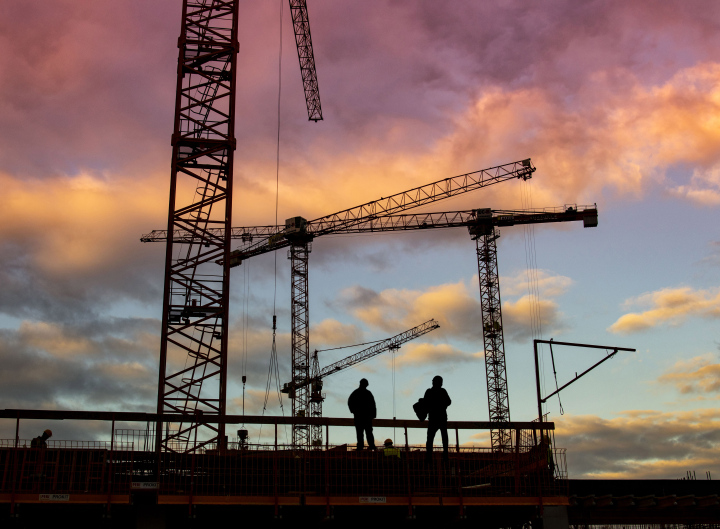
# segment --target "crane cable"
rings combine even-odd
[[[542,317],[540,303],[539,278],[535,240],[535,232],[533,224],[528,224],[524,226],[524,231],[526,262],[526,276],[530,307],[531,332],[534,339],[542,339]],[[530,181],[525,181],[522,187],[521,199],[523,209],[533,209],[532,187]],[[553,371],[557,387],[557,379],[553,354],[551,346],[550,348]],[[542,353],[539,356],[540,370],[544,373],[545,369]],[[560,408],[560,413],[564,414],[559,392],[558,394],[558,400]],[[540,377],[541,391],[544,392],[544,377]]]
[[[323,352],[336,350],[348,348],[357,347],[365,345],[373,344],[381,342],[386,341],[385,339],[381,339],[381,340],[372,341],[358,344],[343,346],[333,348],[323,349],[319,349],[315,350],[316,354],[318,352]]]
[[[263,416],[264,416],[269,398],[269,394],[272,383],[272,377],[275,376],[277,394],[282,415],[284,416],[284,410],[280,388],[279,373],[276,344],[277,317],[276,312],[277,288],[277,252],[274,252],[274,278],[272,343],[269,367],[263,409]],[[276,174],[275,226],[278,224],[279,189],[280,142],[281,118],[282,66],[282,29],[283,7],[283,0],[280,0],[279,25],[278,79],[277,119]],[[285,428],[286,441],[287,439],[287,428]],[[260,436],[262,432],[262,425],[260,431]]]

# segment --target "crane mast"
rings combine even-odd
[[[178,43],[179,54],[171,172],[168,231],[183,230],[187,235],[186,240],[176,245],[172,239],[167,239],[157,409],[158,413],[178,413],[184,417],[175,430],[157,422],[156,451],[190,452],[209,443],[223,444],[225,425],[202,422],[203,415],[225,416],[225,405],[229,283],[229,265],[210,267],[214,261],[226,259],[230,254],[235,110],[235,74],[237,66],[237,1],[184,0],[181,33]]]
[[[209,415],[225,416],[226,411],[229,282],[233,172],[237,56],[239,48],[237,31],[239,2],[235,0],[183,0],[181,32],[178,42],[179,50],[170,193],[167,233],[183,233],[181,239],[167,238],[157,409],[158,413],[178,413],[184,417],[175,430],[159,421],[156,425],[156,451],[191,452],[212,442],[222,449],[226,440],[224,422],[206,422],[201,417]],[[305,0],[289,0],[309,119],[315,121],[322,119],[316,71]],[[219,272],[214,262],[223,263]]]
[[[507,381],[506,365],[497,254],[497,246],[496,242],[499,237],[499,231],[492,227],[475,236],[481,306],[481,319],[485,358],[486,381],[487,385],[489,420],[493,422],[510,422],[509,395]],[[511,431],[502,429],[491,430],[491,446],[494,451],[506,452],[512,448]]]

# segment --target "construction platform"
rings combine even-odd
[[[225,424],[264,423],[277,431],[278,425],[320,421],[325,427],[325,446],[302,450],[276,443],[261,445],[229,443],[223,448],[211,443],[189,452],[155,452],[141,430],[114,428],[119,423],[139,422],[152,423],[157,415],[110,412],[58,412],[23,410],[3,410],[0,418],[17,420],[16,432],[22,419],[109,420],[113,434],[110,441],[48,441],[47,448],[31,448],[31,439],[0,439],[0,503],[10,507],[10,513],[27,512],[31,505],[44,508],[76,505],[97,506],[108,511],[127,505],[148,505],[178,507],[191,516],[199,506],[254,507],[271,519],[299,509],[330,520],[338,509],[355,511],[381,508],[412,518],[418,510],[440,510],[460,519],[476,508],[523,509],[531,514],[543,506],[569,506],[565,450],[548,446],[541,433],[552,433],[553,423],[510,423],[448,422],[449,430],[456,434],[446,461],[439,446],[428,461],[425,447],[406,443],[391,450],[359,451],[345,444],[329,444],[330,428],[345,427],[343,437],[355,437],[351,419],[227,416]],[[479,447],[460,446],[457,440],[460,429],[480,430],[501,427],[511,432],[512,446],[501,452]],[[375,427],[398,427],[407,439],[408,429],[428,427],[419,421],[375,420]],[[167,415],[162,418],[166,423],[174,418]]]

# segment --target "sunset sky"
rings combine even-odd
[[[619,354],[562,393],[562,409],[556,398],[546,408],[557,425],[557,445],[568,449],[569,477],[680,478],[689,470],[720,476],[720,333],[720,4],[713,0],[648,2],[598,1],[308,1],[324,122],[308,123],[289,13],[285,0],[240,3],[234,214],[234,226],[275,224],[279,31],[282,26],[282,78],[278,220],[298,215],[311,219],[446,177],[530,157],[537,169],[528,185],[514,180],[425,207],[423,211],[598,204],[599,227],[585,230],[578,224],[538,226],[529,240],[521,226],[501,229],[499,260],[512,420],[529,421],[537,415],[527,281],[529,262],[537,262],[543,339],[637,348],[637,352]],[[181,0],[29,0],[0,3],[0,241],[0,408],[155,411],[165,246],[139,242],[140,235],[166,226]],[[475,247],[465,229],[396,234],[327,237],[315,240],[310,260],[311,349],[324,349],[385,338],[435,317],[442,328],[399,349],[394,364],[389,353],[326,379],[325,416],[348,417],[346,398],[362,377],[368,378],[382,418],[412,418],[412,405],[439,373],[453,401],[450,420],[488,420]],[[277,254],[277,292],[274,288],[274,254],[263,255],[232,271],[229,412],[242,410],[241,374],[247,374],[246,413],[262,414],[271,345],[273,304],[277,306],[281,383],[289,379],[289,264],[284,250]],[[555,357],[560,385],[601,358],[604,352],[556,347]],[[107,437],[104,425],[55,423],[55,439]],[[556,385],[546,349],[543,377],[547,392]],[[331,432],[331,442],[354,442],[351,428]],[[20,437],[32,438],[48,425],[26,422]],[[341,358],[354,350],[321,352],[321,366]],[[0,438],[14,436],[14,423],[0,422]],[[281,414],[273,392],[265,414]],[[461,443],[487,442],[486,434],[461,438]],[[394,434],[378,429],[380,440]]]

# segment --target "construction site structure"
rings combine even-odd
[[[310,405],[308,410],[310,417],[322,417],[322,404],[325,398],[322,392],[324,378],[372,358],[389,350],[397,351],[401,345],[439,328],[439,324],[432,319],[387,339],[378,342],[369,347],[320,369],[317,349],[313,355],[311,373],[309,377],[305,376],[284,384],[282,392],[288,394],[291,399],[295,398],[297,392],[309,387],[310,393],[309,401]],[[309,425],[309,431],[310,443],[312,447],[321,447],[323,442],[321,425]],[[308,425],[298,425],[299,429],[308,428]]]
[[[235,228],[234,237],[243,243],[245,249],[235,250],[234,254],[253,255],[299,241],[306,245],[315,237],[327,234],[348,234],[466,227],[475,241],[481,304],[481,317],[485,356],[486,379],[488,391],[488,409],[490,421],[499,423],[510,421],[509,390],[508,392],[497,254],[497,240],[500,235],[499,227],[535,224],[582,221],[584,227],[596,227],[598,223],[597,205],[573,205],[526,210],[494,210],[487,208],[446,212],[376,215],[356,218],[351,222],[340,222],[333,228],[325,221],[308,221],[300,216],[288,219],[283,227]],[[503,451],[509,449],[509,432],[499,429],[491,431],[491,443],[494,450]],[[298,401],[294,401],[299,410],[308,410],[313,406],[308,388]],[[153,232],[143,237],[144,241],[163,240],[163,232]],[[301,378],[308,378],[309,362],[308,356],[308,362],[302,364],[297,374]],[[307,288],[307,258],[298,280]],[[307,290],[302,300],[307,303]],[[303,331],[307,329],[307,320],[304,321]],[[253,241],[264,238],[264,243]],[[180,238],[184,234],[173,234]]]
[[[238,0],[184,0],[179,48],[168,220],[168,231],[181,230],[188,235],[183,241],[167,240],[157,407],[158,416],[168,413],[178,414],[183,419],[171,428],[159,421],[156,451],[186,452],[195,450],[207,443],[225,443],[224,422],[213,423],[205,419],[212,416],[224,417],[226,410],[229,282],[234,152],[236,147],[235,132],[236,80],[238,48]],[[304,0],[290,0],[309,119],[315,121],[322,119],[306,5]],[[218,270],[217,261],[225,263]]]

